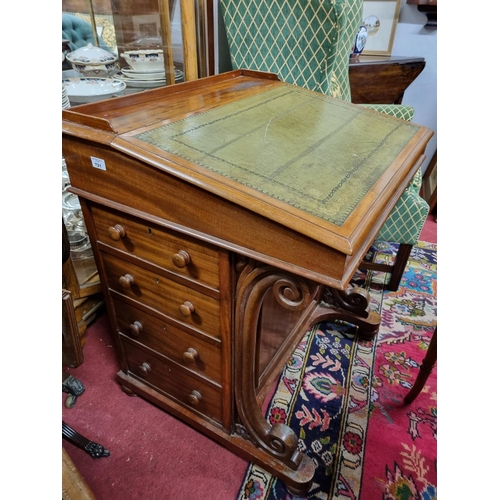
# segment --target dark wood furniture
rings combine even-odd
[[[101,284],[94,258],[79,260],[72,260],[70,252],[70,246],[67,231],[63,220],[62,222],[63,253],[62,276],[62,359],[63,365],[75,368],[83,362],[83,350],[86,340],[85,334],[89,323],[94,319],[98,311],[104,304],[103,295],[101,289]]]
[[[62,452],[62,500],[97,500],[95,496],[85,480],[63,447]]]
[[[303,494],[311,486],[315,468],[311,459],[298,450],[298,436],[286,425],[272,425],[264,419],[261,404],[307,327],[323,319],[346,320],[358,326],[365,337],[375,337],[381,318],[369,308],[369,297],[364,289],[348,287],[351,278],[394,205],[422,162],[425,147],[432,134],[429,129],[278,81],[273,74],[237,70],[230,73],[63,110],[63,152],[72,182],[71,191],[79,196],[101,276],[121,368],[117,377],[126,392],[146,398],[223,444],[229,449],[280,477],[292,493]]]
[[[374,56],[361,54],[358,59],[351,59],[349,65],[349,76],[351,88],[351,99],[354,104],[401,104],[405,91],[424,69],[425,65],[425,59],[420,57]]]
[[[409,404],[415,400],[422,390],[434,367],[437,359],[437,327],[436,327],[424,359],[420,367],[419,373],[413,386],[404,399],[404,404]]]
[[[437,0],[406,0],[406,3],[409,4],[417,5],[418,10],[423,13],[427,16],[427,22],[425,27],[430,28],[437,28]]]
[[[434,213],[435,220],[437,223],[437,149],[424,174],[422,181],[421,196],[426,200],[429,205],[430,213]]]

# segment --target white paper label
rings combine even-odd
[[[106,168],[105,161],[102,159],[90,156],[92,164],[92,166],[95,168],[106,171]]]

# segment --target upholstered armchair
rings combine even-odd
[[[90,43],[95,44],[92,27],[88,22],[74,15],[63,13],[62,16],[62,39],[68,40],[71,51],[73,51]],[[105,50],[111,51],[110,50],[102,38],[98,36],[99,47]]]
[[[251,69],[275,73],[281,80],[347,101],[351,100],[349,77],[349,58],[354,40],[362,20],[362,0],[338,0],[332,3],[321,0],[219,0],[226,31],[232,67]],[[387,289],[397,290],[413,246],[417,242],[429,210],[427,203],[419,196],[421,173],[419,169],[375,239],[399,244],[393,264],[375,264],[365,260],[360,267],[390,272],[390,278]],[[403,105],[366,105],[371,109],[410,121],[413,117],[413,108]]]
[[[62,40],[67,40],[67,46],[71,52],[90,43],[95,45],[92,27],[88,22],[72,14],[62,13]],[[102,38],[98,36],[99,47],[105,50],[111,51],[110,50]],[[63,65],[63,69],[70,69],[71,65],[66,60]]]

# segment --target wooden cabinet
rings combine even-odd
[[[349,76],[351,88],[351,101],[356,104],[401,104],[405,91],[424,69],[425,65],[425,58],[415,57],[375,56],[360,55],[358,59],[351,59],[349,65]]]
[[[221,343],[228,343],[227,304],[221,305],[222,289],[229,289],[228,252],[211,244],[167,228],[153,221],[146,214],[142,217],[87,201],[85,208],[88,212],[86,219],[92,221],[109,297],[128,375],[143,382],[203,418],[208,418],[217,426],[223,425],[222,381],[228,379],[228,359],[223,359]]]
[[[104,303],[100,280],[93,256],[83,259],[74,258],[69,249],[70,244],[67,238],[68,252],[69,256],[62,264],[62,355],[63,366],[78,367],[83,361],[83,350],[86,340],[85,334],[88,326]],[[63,220],[63,240],[68,234]]]

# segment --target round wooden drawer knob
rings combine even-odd
[[[108,228],[108,234],[111,238],[112,240],[117,241],[126,236],[126,231],[121,225],[117,224],[115,226],[111,227]]]
[[[183,250],[180,250],[180,251],[172,256],[172,260],[175,266],[179,268],[183,268],[187,266],[191,261],[190,255],[189,255],[187,251]]]
[[[149,364],[145,362],[140,366],[139,365],[139,370],[143,376],[147,376],[151,371],[151,368]]]
[[[125,274],[119,278],[119,284],[124,288],[131,288],[131,286],[135,284],[134,278],[133,276],[129,274]]]
[[[198,392],[199,391],[193,390],[189,396],[188,398],[191,405],[196,406],[199,404],[202,399],[202,395]]]
[[[142,324],[138,321],[134,321],[134,323],[129,325],[129,328],[131,332],[134,336],[139,336],[143,329],[143,328]]]
[[[189,317],[194,313],[195,309],[194,305],[191,302],[187,301],[185,302],[179,306],[179,309],[182,315],[186,317]]]
[[[197,351],[193,348],[188,348],[186,352],[183,353],[183,360],[189,363],[193,363],[198,359],[198,355]]]

